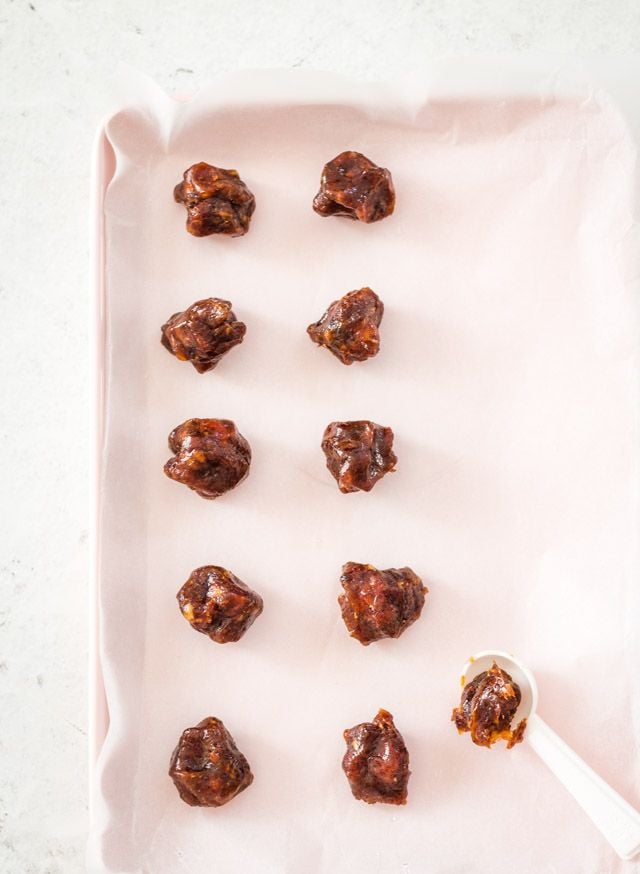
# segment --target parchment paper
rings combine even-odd
[[[106,429],[101,471],[100,582],[101,652],[111,723],[99,761],[89,868],[111,874],[467,874],[597,874],[639,871],[638,863],[620,863],[570,796],[527,748],[479,750],[449,722],[464,660],[485,647],[513,651],[535,671],[540,689],[540,715],[629,801],[639,805],[638,378],[637,119],[621,74],[501,63],[434,65],[425,75],[387,85],[358,84],[322,74],[246,73],[216,81],[189,103],[176,103],[139,76],[125,76],[126,94],[106,125],[117,167],[106,196]],[[422,618],[400,638],[363,647],[347,635],[336,603],[341,565],[348,560],[412,567],[431,589]],[[188,417],[231,417],[254,448],[249,480],[217,501],[206,501],[162,475],[169,431]],[[193,809],[181,802],[166,770],[180,731],[210,714],[222,718],[253,767],[254,785],[221,810]],[[373,717],[380,706],[391,710],[410,750],[412,774],[407,807],[369,806],[353,799],[341,770],[344,728]],[[179,613],[174,595],[194,567],[208,563],[224,565],[264,596],[265,611],[240,643],[219,646],[193,631]],[[191,238],[171,191],[188,165],[199,160],[237,169],[258,199],[251,231],[241,239]],[[396,214],[372,226],[314,215],[310,206],[324,162],[348,147],[391,169],[397,190]],[[394,428],[398,467],[368,494],[340,495],[318,445],[328,421],[366,417]],[[205,376],[169,355],[159,343],[159,328],[169,315],[208,295],[228,298],[248,328],[245,342]],[[380,356],[348,368],[310,342],[304,330],[334,298],[365,284],[385,301]]]

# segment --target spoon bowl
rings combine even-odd
[[[469,659],[463,669],[460,685],[464,686],[481,673],[490,669],[494,661],[505,671],[509,674],[520,689],[522,697],[521,702],[513,719],[514,726],[521,720],[525,718],[529,720],[537,710],[538,698],[538,689],[534,675],[523,663],[510,654],[503,651],[486,650],[478,653]]]

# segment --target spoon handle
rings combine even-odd
[[[525,737],[529,744],[573,796],[621,858],[630,859],[640,851],[640,813],[631,806],[585,763],[537,714],[533,714],[528,721]]]

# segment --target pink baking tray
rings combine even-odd
[[[92,796],[96,760],[107,733],[109,722],[109,717],[100,659],[100,626],[98,606],[98,594],[99,584],[98,567],[100,543],[99,534],[100,504],[99,478],[100,464],[104,435],[104,367],[105,345],[104,274],[104,195],[115,170],[115,157],[102,126],[95,139],[92,164],[91,212],[93,223],[91,238],[91,261],[94,289],[92,297],[95,346],[94,355],[95,379],[95,400],[93,410],[93,468],[92,499],[95,522],[91,529],[91,561],[89,639],[90,670],[89,677],[89,771],[91,779],[90,790]]]
[[[94,468],[98,473],[101,468],[104,440],[105,411],[104,407],[105,387],[105,361],[106,357],[105,338],[105,283],[104,204],[105,194],[116,168],[114,153],[104,131],[100,129],[96,141],[94,155],[94,165],[93,212],[94,220],[92,249],[95,293],[94,297],[95,305],[96,367],[96,402],[94,415],[95,419],[95,461]],[[580,744],[583,737],[579,726],[562,718],[566,713],[566,696],[571,689],[573,706],[580,704],[582,693],[578,685],[575,689],[568,678],[571,672],[572,660],[572,655],[570,651],[563,652],[565,673],[559,677],[553,674],[555,658],[549,649],[540,646],[539,638],[531,628],[525,628],[524,644],[509,640],[505,648],[521,646],[526,650],[520,653],[525,659],[529,659],[529,653],[533,654],[533,662],[532,666],[536,671],[543,663],[541,690],[541,711],[544,716],[549,717],[570,742],[574,743],[580,752],[584,752],[602,773],[614,782],[620,785],[625,775],[620,773],[619,762],[620,750],[616,750],[611,761],[611,771],[607,774],[607,761],[606,756],[597,762],[595,758],[599,751],[587,746],[581,748]],[[459,84],[453,89],[454,95],[446,98],[432,101],[437,111],[435,115],[436,121],[430,142],[440,149],[442,145],[447,143],[449,137],[454,144],[458,134],[453,127],[450,131],[447,119],[448,107],[455,107],[455,112],[459,112],[463,126],[462,135],[464,141],[464,125],[465,113],[469,114],[473,121],[476,140],[472,138],[464,144],[468,148],[472,148],[476,142],[485,142],[493,136],[507,138],[512,130],[519,131],[524,131],[524,142],[527,143],[526,135],[528,119],[535,119],[541,105],[541,99],[539,95],[522,100],[516,100],[503,118],[499,111],[493,115],[485,113],[474,104],[474,97],[464,98],[465,91],[463,86]],[[95,504],[96,522],[93,533],[93,551],[94,571],[92,582],[90,626],[91,630],[91,669],[90,692],[90,748],[91,798],[95,800],[96,794],[100,791],[96,783],[96,776],[99,772],[96,766],[96,761],[109,727],[109,711],[106,700],[102,666],[100,662],[100,635],[101,619],[98,608],[98,597],[100,590],[100,582],[97,571],[101,545],[100,540],[101,496],[96,475],[94,503]],[[451,603],[455,609],[463,609],[465,600],[468,593],[462,589],[456,591],[457,578],[463,580],[468,573],[462,556],[456,554],[456,573],[451,572],[447,567],[445,561],[441,562],[443,569],[435,573],[435,581],[430,578],[429,567],[424,571],[422,567],[415,568],[423,572],[432,591],[423,622],[412,636],[407,635],[407,641],[401,645],[406,646],[415,645],[420,634],[424,634],[427,647],[429,643],[429,634],[439,634],[441,643],[447,646],[451,642],[456,616],[448,611],[452,610]],[[396,481],[400,483],[403,471],[408,469],[421,458],[427,458],[427,468],[423,470],[424,485],[430,489],[432,494],[439,495],[439,499],[443,502],[443,508],[452,518],[461,512],[461,506],[448,501],[447,489],[443,487],[448,475],[458,476],[461,470],[463,476],[468,474],[474,468],[462,457],[461,467],[457,467],[457,461],[450,465],[445,455],[438,455],[437,449],[433,454],[419,453],[416,443],[411,441],[410,437],[399,428],[397,433],[401,451],[400,456],[399,472],[396,477]],[[464,353],[465,344],[464,340],[465,336],[472,344],[477,343],[471,350],[475,355],[486,341],[486,336],[476,336],[472,329],[473,325],[466,325],[467,334],[460,333],[459,327],[453,318],[445,319],[441,322],[440,327],[449,340],[444,342],[438,334],[438,316],[441,314],[435,311],[429,315],[432,320],[429,324],[430,336],[432,344],[431,348],[436,357],[435,366],[441,368],[439,374],[445,382],[450,373],[449,366],[457,367],[458,363],[455,357],[454,350],[460,350]],[[413,736],[408,737],[410,744],[416,751],[415,761],[416,765],[416,775],[412,784],[414,791],[414,809],[420,810],[420,804],[424,805],[424,813],[426,817],[432,810],[437,813],[439,823],[445,831],[448,826],[452,826],[458,822],[458,811],[447,807],[447,802],[452,799],[445,798],[444,809],[438,798],[423,794],[429,792],[428,781],[422,783],[418,782],[423,779],[425,762],[437,769],[443,766],[444,760],[441,756],[438,762],[434,759],[427,744],[423,752],[415,729]],[[544,841],[538,841],[539,852],[543,854],[537,858],[540,865],[547,862],[552,858],[562,858],[562,854],[567,852],[567,837],[573,834],[580,837],[580,844],[586,854],[585,858],[592,865],[588,872],[600,870],[596,867],[599,859],[611,860],[605,853],[600,838],[593,836],[589,825],[585,825],[580,811],[572,811],[571,821],[567,823],[566,834],[563,829],[562,845],[558,845],[558,855],[550,852]],[[503,641],[481,639],[479,635],[472,639],[468,634],[460,640],[459,654],[454,658],[451,651],[447,660],[447,675],[439,677],[440,687],[440,695],[438,699],[439,715],[437,720],[438,730],[444,732],[450,727],[445,724],[448,718],[447,708],[453,701],[449,702],[449,684],[451,689],[450,697],[455,698],[456,671],[458,667],[470,654],[471,648],[478,649],[485,645],[500,646]],[[506,760],[511,775],[523,773],[531,780],[535,779],[537,786],[539,779],[540,792],[550,792],[549,799],[550,809],[563,812],[566,801],[561,789],[557,790],[561,793],[556,799],[555,789],[551,789],[546,776],[533,768],[537,768],[526,757],[526,751],[518,749],[513,756],[506,756]],[[237,114],[240,126],[246,121],[248,110],[253,108],[262,100],[269,108],[269,99],[273,100],[273,106],[281,109],[286,98],[281,95],[290,87],[290,93],[294,92],[295,88],[286,84],[285,77],[279,82],[271,81],[269,76],[261,75],[260,80],[255,86],[257,92],[261,93],[260,100],[247,99],[246,106],[242,105],[242,113]],[[537,556],[533,547],[529,544],[532,556],[531,585],[526,588],[532,598],[545,591],[545,587],[551,587],[556,578],[557,570],[544,563],[545,555]],[[366,845],[367,829],[371,828],[370,823],[376,822],[375,830],[377,835],[388,827],[399,829],[401,824],[394,819],[385,824],[385,811],[362,809],[348,805],[348,816],[362,820],[360,837],[364,842],[363,849]],[[433,178],[430,183],[435,194],[434,205],[432,213],[435,217],[434,228],[436,232],[436,248],[439,243],[437,239],[437,233],[444,225],[439,222],[447,222],[447,216],[455,213],[455,209],[459,209],[459,203],[453,206],[448,202],[446,185],[439,189],[441,179]],[[464,772],[463,762],[473,763],[472,767],[477,768],[487,776],[486,769],[486,758],[475,756],[476,750],[470,750],[462,738],[455,748],[455,755],[459,757],[455,778],[450,784],[455,797],[456,781],[460,780],[460,767]],[[390,305],[383,326],[383,342],[384,344],[385,330],[391,346],[391,336],[395,328],[396,343],[401,330],[401,318],[407,316],[407,310],[403,313],[400,301],[396,296],[395,300],[396,310],[394,323],[394,297],[392,289],[388,296]],[[336,89],[337,85],[344,89],[344,94],[349,93],[349,84],[339,83],[335,80],[319,81],[318,86],[314,92],[314,98],[308,102],[316,106],[321,105],[321,97],[324,92],[328,95],[327,100],[332,105],[337,104]],[[360,107],[366,103],[368,107],[376,107],[378,99],[378,95],[373,87],[369,91],[365,85],[360,87],[352,92],[358,96],[354,97],[354,103]],[[320,315],[319,305],[321,301],[327,302],[336,296],[331,290],[318,287],[316,296],[309,306],[309,320]],[[494,563],[489,554],[493,554],[493,550],[487,542],[481,537],[476,544],[479,560],[484,563],[484,572],[487,574]],[[605,350],[609,348],[608,344],[615,341],[615,335],[612,340],[608,329],[615,331],[618,323],[608,323],[605,317],[597,325],[599,342],[604,344]],[[558,133],[558,118],[553,113],[564,111],[562,102],[555,103],[550,99],[550,123],[548,128],[542,128],[545,134],[550,131],[550,142]],[[166,804],[171,812],[171,816],[178,816],[181,823],[189,812],[173,806],[175,800],[173,796],[168,794],[172,791],[166,779],[161,785],[161,791],[167,794]],[[322,353],[317,350],[309,349],[305,345],[304,356],[312,356],[317,353],[313,359],[315,368],[315,362],[320,362],[317,366],[322,368],[322,380],[334,362],[328,361],[321,357]],[[241,105],[241,99],[231,90],[225,91],[224,86],[220,91],[225,94],[224,102],[228,104],[224,109],[232,115]],[[500,576],[502,588],[501,592],[508,597],[509,585],[509,568],[498,563],[496,576]],[[410,111],[404,115],[400,108],[397,113],[392,115],[391,120],[387,119],[386,123],[391,125],[397,122],[399,117],[401,125],[410,126],[413,122]],[[399,104],[404,100],[407,106],[419,103],[412,97],[414,84],[398,91]],[[335,791],[333,784],[335,778],[331,777],[331,792],[334,792],[342,805],[344,798],[342,776],[338,775],[335,781]],[[241,817],[242,804],[247,809],[247,804],[251,805],[253,796],[246,792],[246,797],[233,810],[229,805],[229,812],[225,811],[224,815],[235,818],[237,810]],[[174,368],[182,366],[161,357],[153,360],[158,362],[162,368],[167,368],[167,373],[171,372],[171,378],[179,372]],[[576,187],[576,191],[585,192],[589,189],[590,179],[589,172],[590,168],[585,166],[585,175],[580,177],[580,183]],[[393,505],[393,485],[384,483],[374,496],[374,500],[380,500],[386,489]],[[334,226],[330,224],[331,220],[325,222],[317,218],[319,233],[325,235],[329,234]],[[239,90],[246,96],[258,82],[257,78],[249,84],[247,79],[240,82]],[[576,558],[569,550],[563,560],[569,564],[559,566],[561,572],[568,569],[570,575],[573,571],[571,562]],[[200,646],[200,653],[202,641],[193,640],[188,634],[185,642],[181,643],[181,647],[189,647],[195,649]],[[372,706],[372,712],[358,712],[353,714],[354,718],[370,718],[378,705],[387,702],[377,701]],[[562,413],[561,394],[557,394],[550,409],[558,413]],[[174,222],[178,230],[182,224],[183,219],[180,215],[174,219],[175,212],[178,208],[171,204],[172,213],[169,221]],[[193,505],[189,503],[191,497],[180,494],[177,500],[190,512]],[[473,502],[477,500],[477,495],[472,492],[466,492],[470,499],[470,512],[478,511],[478,506]],[[540,493],[535,490],[540,483],[531,482],[531,490],[533,494],[540,502],[540,507],[545,506]],[[539,811],[540,819],[537,823],[537,836],[541,834],[545,827],[543,820],[548,817]],[[384,91],[384,101],[388,107],[393,101],[393,88]],[[416,871],[422,874],[420,868],[415,867],[417,858],[414,852],[411,867],[401,868],[412,873]],[[585,386],[580,384],[580,374],[577,368],[575,372],[576,391],[584,391]],[[560,361],[563,353],[562,344],[557,346],[550,351],[558,356],[555,360]],[[446,733],[446,748],[449,749],[458,739]],[[566,320],[565,325],[570,326],[571,322],[567,308],[568,300],[564,304],[563,316]],[[352,654],[361,658],[361,653],[357,650],[345,649],[345,658],[350,658]],[[407,714],[411,714],[411,701],[404,696],[403,705]],[[540,536],[545,537],[549,535],[544,520],[540,523]],[[480,828],[483,816],[479,815],[473,820],[474,828]],[[550,841],[556,833],[556,824],[554,820],[550,825]],[[533,303],[530,313],[534,320],[538,314],[535,306],[536,300],[532,298]],[[334,598],[333,583],[330,578],[328,582],[329,597]],[[438,852],[441,858],[446,857],[442,847],[433,847],[433,853]],[[459,266],[457,260],[452,260],[451,265],[452,277]],[[576,210],[576,204],[569,197],[567,210]],[[321,480],[324,475],[321,462],[317,467],[317,475]],[[391,659],[401,650],[397,648],[387,650]],[[598,389],[600,398],[604,401],[606,394],[601,384]],[[565,224],[561,233],[566,234],[567,241],[571,241],[572,237],[571,233],[567,233],[567,228]],[[482,323],[481,335],[487,327],[491,331],[491,321]],[[553,301],[547,296],[546,301],[550,307],[549,312],[553,313]],[[192,373],[186,373],[183,369],[180,373],[180,378],[192,377]],[[541,92],[547,85],[547,78],[539,82]],[[184,168],[181,164],[171,170],[173,175]],[[511,472],[513,476],[519,476],[523,473],[514,467]],[[533,860],[528,870],[535,871],[536,857],[532,857]],[[474,580],[474,573],[468,575],[467,583],[472,585]],[[518,352],[517,343],[508,349],[516,355]],[[335,559],[338,564],[350,557],[345,555]],[[468,76],[466,85],[470,88],[473,82],[473,76]],[[391,168],[402,170],[401,162],[397,161]],[[310,470],[312,476],[316,476],[315,459]],[[525,408],[518,411],[521,416],[526,417],[529,413]],[[598,482],[600,487],[606,490],[605,480],[601,478]],[[196,821],[194,817],[186,821],[186,828],[190,828],[190,824]],[[335,638],[338,642],[338,647],[342,647],[343,637],[339,636]],[[563,168],[562,172],[570,172],[571,161],[567,161],[567,169]],[[383,867],[379,869],[385,872],[394,870],[391,866]],[[575,112],[576,103],[567,107],[569,112]],[[503,521],[505,525],[511,524],[512,520],[505,516]],[[166,434],[160,434],[157,439],[162,442],[166,438]],[[186,634],[184,629],[176,627],[176,633]],[[483,221],[478,221],[479,232],[483,231]],[[446,315],[446,300],[442,300],[443,311]],[[162,757],[166,758],[164,742],[161,751]],[[370,369],[363,372],[369,377],[374,371]],[[614,861],[610,870],[619,871]],[[550,441],[552,436],[551,430],[546,435],[546,439]],[[305,182],[309,187],[311,196],[313,192],[313,185]],[[484,487],[481,477],[478,483],[480,490]],[[400,190],[402,192],[402,177],[399,171]],[[351,717],[344,720],[344,724],[354,721]],[[593,282],[593,267],[588,277]],[[327,488],[335,489],[333,484],[327,482]],[[333,491],[327,500],[332,502],[334,497]],[[280,123],[286,125],[287,120],[285,115]],[[505,187],[503,196],[511,196]],[[490,197],[482,204],[490,206]],[[513,257],[513,251],[507,251],[506,256]],[[265,813],[263,808],[259,813],[264,820]],[[414,341],[417,337],[415,325],[413,331]],[[550,442],[548,448],[549,452],[553,452],[553,447]],[[528,443],[525,450],[531,453],[531,447]],[[370,500],[366,506],[369,510],[373,505]],[[558,617],[559,628],[565,627]],[[484,439],[490,432],[486,432],[480,436]],[[347,505],[339,503],[340,511]],[[612,243],[617,233],[617,229],[612,235]],[[482,410],[480,405],[476,410],[480,415]],[[376,363],[378,367],[384,360],[381,353],[380,364]],[[498,331],[494,339],[499,340],[500,336]],[[437,402],[437,391],[432,398]],[[609,313],[610,309],[606,308],[601,312]],[[340,371],[331,371],[332,377]],[[399,197],[399,210],[403,198]],[[491,350],[487,348],[487,355],[491,356]],[[171,483],[167,487],[179,488]],[[528,432],[524,429],[521,433],[526,436]],[[353,643],[351,640],[346,642],[350,647]],[[166,186],[167,179],[163,183],[163,191]],[[478,311],[479,315],[482,319],[485,315]],[[383,290],[381,296],[385,299],[386,295]],[[337,719],[339,724],[342,717],[338,715]],[[570,463],[570,452],[566,456]],[[358,870],[350,866],[349,871]],[[170,579],[167,586],[174,584]],[[485,293],[489,295],[490,290],[485,289]],[[579,121],[574,130],[578,131]],[[387,651],[380,649],[377,654]],[[292,839],[297,840],[298,836],[294,835]],[[390,229],[397,226],[389,224]],[[316,161],[319,170],[320,161]],[[451,177],[456,181],[460,184],[456,177]],[[484,184],[484,180],[480,179],[480,184]],[[590,517],[584,517],[588,523]],[[440,775],[440,784],[442,784],[442,775]],[[422,796],[418,793],[422,787]],[[536,90],[529,88],[529,93]],[[599,298],[595,304],[600,305]],[[114,726],[116,712],[114,709]],[[257,779],[256,786],[261,785]],[[219,817],[218,822],[225,821]],[[322,500],[324,500],[324,493],[321,494]],[[301,321],[303,330],[305,323]],[[425,823],[425,831],[429,825]],[[391,420],[388,424],[395,425]],[[542,357],[540,363],[545,363]],[[378,369],[377,374],[383,374]],[[337,500],[343,500],[336,495]],[[463,526],[466,520],[462,518]],[[402,816],[402,811],[400,811],[400,821]],[[510,391],[513,386],[509,383]],[[520,773],[519,768],[525,769]],[[331,153],[324,156],[331,157]],[[567,217],[566,221],[573,220]],[[339,732],[336,736],[339,741]],[[572,829],[575,824],[575,833]],[[595,282],[593,287],[597,290]],[[584,104],[589,108],[589,103]],[[503,313],[498,313],[499,318]],[[399,348],[396,344],[395,351]],[[594,592],[599,591],[594,587]],[[234,730],[235,724],[230,729]],[[334,847],[333,852],[338,852]],[[374,153],[372,157],[378,157]],[[460,196],[460,188],[457,195]],[[356,229],[357,233],[362,229]],[[186,648],[180,650],[186,652]],[[442,868],[434,870],[446,870]],[[167,354],[162,352],[163,357]],[[383,507],[381,502],[378,506]],[[450,627],[447,632],[448,623]],[[471,377],[475,378],[472,372]],[[212,824],[217,820],[212,820]],[[606,754],[611,755],[610,751]],[[620,279],[619,275],[616,280]]]

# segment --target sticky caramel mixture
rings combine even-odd
[[[526,723],[526,719],[521,720],[514,730],[510,727],[521,700],[521,690],[508,673],[503,670],[494,662],[490,669],[479,674],[465,686],[462,693],[460,706],[453,710],[452,717],[460,733],[469,732],[474,743],[481,746],[489,747],[498,740],[505,740],[509,749],[523,740]]]

